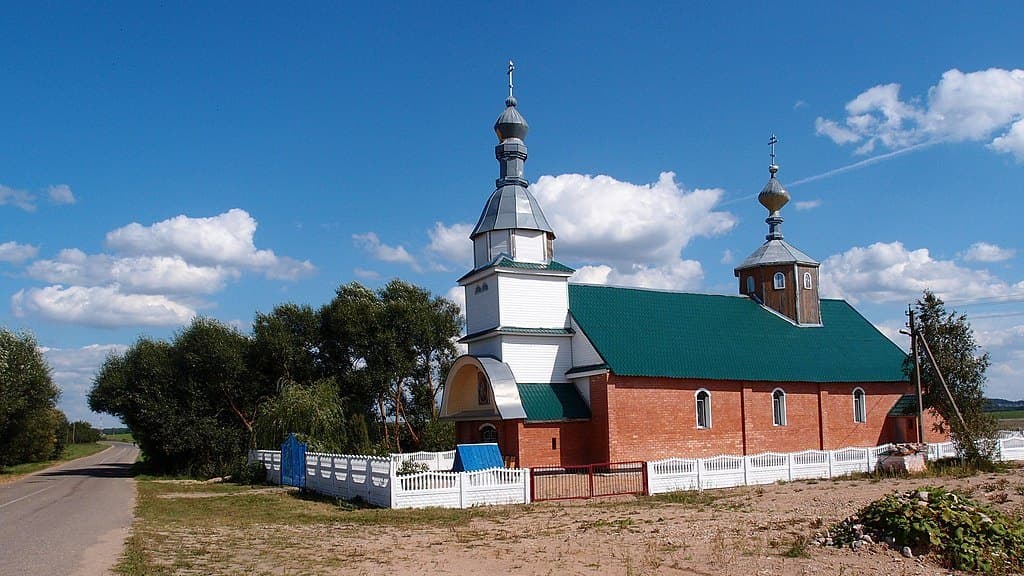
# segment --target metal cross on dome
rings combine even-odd
[[[769,143],[770,149],[771,164],[774,165],[776,156],[775,151],[775,146],[779,141],[774,133],[770,137]]]
[[[513,87],[514,89],[513,80],[513,73],[515,69],[514,62],[511,60],[509,60],[508,69],[507,73],[509,77],[509,97],[513,97]]]

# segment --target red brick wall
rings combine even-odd
[[[608,403],[609,461],[649,460],[686,455],[700,457],[726,453],[741,454],[743,446],[739,384],[729,382],[611,376],[607,389]],[[711,393],[712,425],[711,429],[697,429],[696,424],[696,391],[704,387]]]
[[[736,382],[634,377],[610,375],[600,393],[601,401],[608,406],[608,460],[651,460],[674,456],[706,457],[721,454],[754,454],[767,451],[792,452],[810,449],[831,449],[849,446],[871,446],[890,441],[891,435],[887,412],[905,391],[906,383],[837,384]],[[710,429],[697,429],[695,392],[702,387],[711,393],[712,425]],[[786,393],[786,426],[775,426],[773,422],[772,392],[778,387]],[[865,389],[867,422],[854,424],[852,392],[857,385]],[[592,378],[591,388],[592,404],[596,418],[599,404],[593,404],[598,387]]]
[[[518,420],[517,427],[519,439],[519,454],[518,462],[520,467],[551,466],[567,466],[591,463],[590,454],[591,422],[526,423]]]

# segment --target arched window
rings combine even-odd
[[[778,272],[774,274],[773,281],[773,287],[776,289],[785,289],[785,276],[783,272]]]
[[[712,424],[711,399],[710,393],[704,389],[700,389],[695,393],[696,407],[696,426],[701,429],[706,428],[711,428]]]
[[[489,388],[486,376],[482,372],[478,374],[477,393],[478,391],[478,405],[486,405],[490,403],[490,399]]]
[[[853,390],[853,403],[854,421],[857,423],[862,423],[866,422],[866,395],[863,389],[858,387]]]
[[[480,442],[485,443],[498,443],[498,435],[496,427],[491,424],[485,424],[479,427]]]
[[[804,289],[808,289],[809,290],[813,288],[812,279],[810,272],[804,272],[803,277],[803,285]]]
[[[746,289],[748,294],[753,294],[755,291],[755,282],[753,276],[748,276],[746,279]]]
[[[787,422],[786,413],[786,393],[780,388],[776,388],[772,393],[773,419],[773,424],[776,426],[785,426]]]

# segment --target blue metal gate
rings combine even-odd
[[[293,486],[305,489],[306,463],[306,444],[299,442],[294,433],[290,433],[281,447],[281,485],[286,486]]]

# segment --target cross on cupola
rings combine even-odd
[[[777,177],[779,167],[776,163],[776,146],[780,141],[773,132],[768,141],[770,151],[769,180],[758,195],[758,202],[768,210],[766,242],[739,265],[734,272],[740,280],[740,292],[788,318],[798,325],[821,325],[820,306],[818,298],[818,271],[819,263],[785,241],[781,229],[783,221],[781,210],[790,200],[790,196]]]

